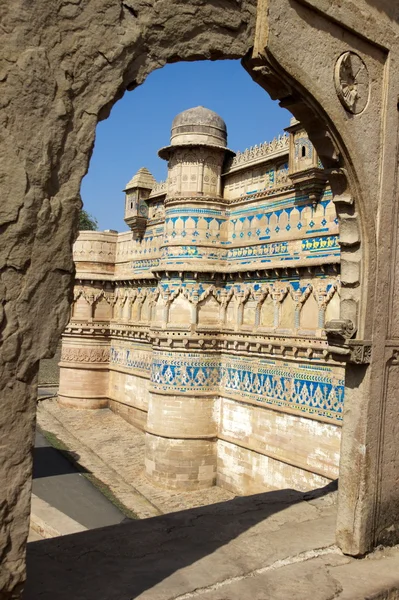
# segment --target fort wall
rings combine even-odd
[[[327,342],[325,324],[340,317],[340,249],[338,220],[330,188],[326,184],[321,163],[304,130],[295,120],[284,136],[237,154],[227,150],[223,121],[216,114],[201,108],[198,113],[206,122],[172,125],[172,144],[159,152],[169,163],[168,181],[156,183],[147,169],[141,169],[126,186],[125,218],[132,231],[120,234],[113,232],[82,232],[75,245],[76,285],[71,320],[64,334],[61,364],[60,404],[77,408],[110,408],[146,433],[146,474],[158,484],[175,489],[192,490],[219,484],[239,494],[284,487],[308,490],[337,478],[343,409],[345,356]],[[220,143],[213,143],[215,130]],[[212,135],[202,139],[211,127]]]

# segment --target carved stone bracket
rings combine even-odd
[[[292,181],[294,189],[300,193],[308,195],[311,200],[314,207],[316,207],[324,192],[327,179],[324,169],[315,167],[296,173],[290,174],[290,180]]]
[[[350,354],[348,359],[350,363],[359,364],[369,364],[371,360],[371,342],[362,340],[354,340],[349,342]]]
[[[327,339],[333,343],[342,343],[347,341],[353,337],[356,332],[356,328],[352,321],[348,319],[335,319],[330,321],[325,324],[325,328]]]

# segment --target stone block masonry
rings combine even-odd
[[[145,469],[148,477],[159,486],[187,491],[200,490],[218,484],[240,495],[259,490],[292,487],[305,491],[338,478],[340,431],[343,411],[345,357],[328,344],[324,323],[338,318],[341,292],[339,231],[336,211],[320,160],[304,129],[295,119],[282,137],[236,155],[227,148],[227,127],[219,115],[200,106],[177,115],[172,125],[171,144],[158,152],[169,164],[167,183],[158,185],[146,168],[142,168],[126,186],[125,219],[133,233],[83,232],[75,243],[74,257],[77,271],[72,316],[63,338],[59,403],[70,408],[100,408],[106,406],[146,433]]]

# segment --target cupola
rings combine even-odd
[[[290,126],[285,129],[290,135],[289,150],[289,176],[295,188],[299,193],[308,195],[315,207],[318,203],[324,190],[327,178],[321,162],[313,145],[310,140],[306,131],[300,122],[293,117],[290,122]]]
[[[168,197],[179,196],[198,196],[219,197],[221,193],[221,175],[223,165],[227,157],[234,156],[233,152],[226,147],[227,141],[227,128],[223,119],[215,112],[202,106],[198,106],[184,111],[176,116],[172,123],[170,145],[159,150],[158,155],[169,162],[167,192]]]
[[[139,169],[126,186],[124,190],[125,194],[125,213],[124,220],[133,232],[135,238],[141,238],[145,230],[148,214],[148,207],[147,200],[153,187],[156,182],[149,170],[143,167]]]

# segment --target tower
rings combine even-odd
[[[196,266],[202,271],[207,268],[211,271],[219,261],[218,253],[221,249],[221,243],[227,232],[225,225],[226,217],[225,205],[222,196],[221,176],[226,159],[235,154],[227,148],[227,130],[225,121],[217,114],[201,105],[183,112],[176,116],[172,124],[170,145],[159,150],[159,156],[168,161],[167,195],[165,205],[165,242],[160,266],[170,271],[176,270],[181,271],[182,265],[188,269],[195,270]]]
[[[160,317],[152,326],[152,334],[160,343],[154,346],[146,438],[146,470],[148,475],[159,484],[175,489],[192,490],[212,486],[216,480],[217,409],[219,398],[219,356],[203,348],[203,337],[217,334],[220,327],[219,310],[216,300],[210,296],[201,301],[201,288],[198,282],[198,276],[210,289],[212,276],[220,267],[221,256],[224,251],[223,240],[227,239],[227,216],[225,202],[222,196],[221,178],[225,159],[233,153],[226,148],[227,132],[223,119],[213,111],[200,106],[178,114],[172,124],[170,145],[161,149],[158,155],[168,161],[167,194],[165,200],[165,227],[160,262],[156,269],[160,290],[156,311]],[[199,334],[199,345],[191,351],[188,336]]]

